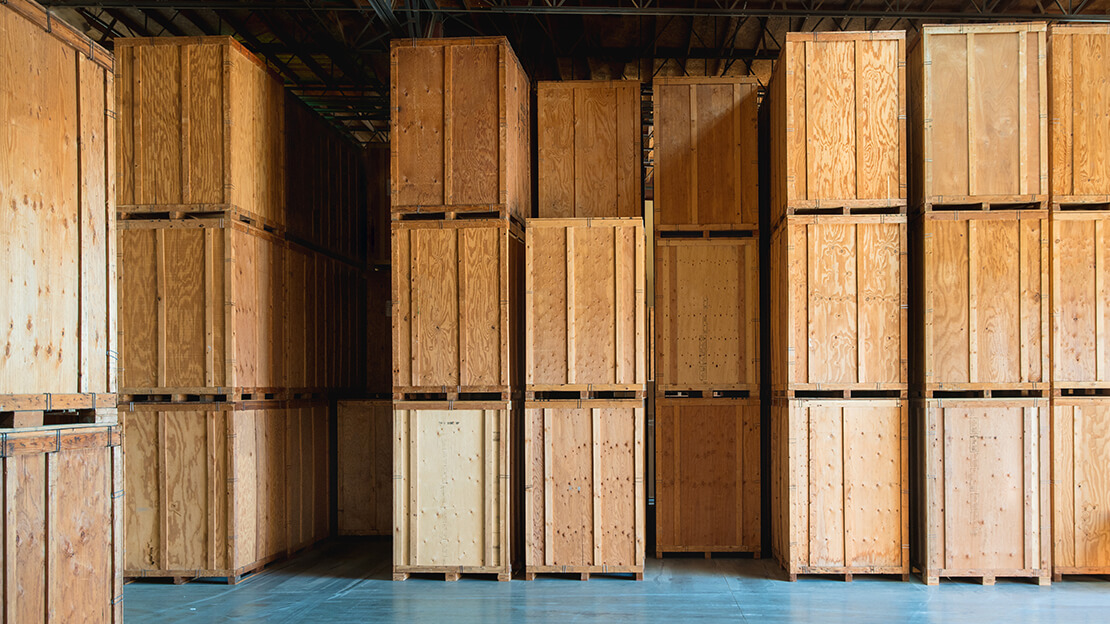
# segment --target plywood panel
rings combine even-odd
[[[391,403],[387,401],[339,402],[338,413],[338,531],[345,535],[388,535],[392,533],[392,429],[393,417]]]
[[[1053,530],[1053,562],[1055,574],[1101,574],[1110,567],[1110,530],[1107,523],[1110,503],[1108,499],[1110,474],[1107,470],[1107,456],[1110,451],[1110,440],[1107,435],[1110,406],[1104,399],[1059,399],[1054,401],[1052,418]]]
[[[1110,227],[1103,213],[1087,213],[1055,212],[1052,221],[1052,299],[1053,381],[1058,390],[1110,386],[1110,333],[1107,329],[1110,318],[1110,281],[1107,252],[1110,247]]]

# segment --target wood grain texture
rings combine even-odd
[[[338,475],[338,530],[341,535],[392,535],[392,452],[392,427],[393,421],[392,404],[388,401],[340,401],[338,405],[338,446],[337,453]]]
[[[908,437],[908,402],[904,400],[774,400],[771,439],[772,535],[774,556],[790,574],[909,574]]]
[[[656,399],[655,404],[656,538],[657,552],[761,552],[761,497],[758,400],[710,400]]]
[[[6,121],[0,129],[0,209],[6,224],[0,231],[0,261],[9,276],[0,283],[0,298],[6,303],[0,319],[6,329],[0,341],[0,395],[103,393],[115,392],[114,367],[110,352],[115,346],[115,258],[110,247],[116,202],[109,184],[115,137],[108,115],[112,90],[110,55],[102,56],[103,50],[64,25],[52,33],[39,6],[20,2],[0,8],[4,63],[0,75],[0,113]],[[83,38],[84,52],[75,50]]]
[[[967,399],[924,401],[915,425],[922,440],[922,505],[918,507],[919,521],[926,532],[914,564],[920,566],[926,581],[934,584],[939,577],[977,576],[982,577],[1009,576],[1037,577],[1048,583],[1051,561],[1049,463],[1050,449],[1048,404],[1044,400]]]
[[[578,572],[642,572],[644,555],[643,480],[635,470],[643,461],[644,402],[640,401],[530,402],[525,405],[524,437],[527,442],[524,507],[530,512],[525,528],[525,571],[554,571],[568,568]],[[546,539],[546,523],[549,518],[552,526],[551,540]]]
[[[395,40],[390,48],[393,102],[396,112],[392,117],[392,212],[399,213],[442,210],[485,211],[499,208],[521,217],[531,216],[530,186],[530,83],[505,38],[478,38]]]
[[[660,225],[741,225],[752,227],[758,226],[758,178],[752,165],[757,159],[757,85],[750,77],[689,79],[663,77],[654,80],[655,150],[655,224]]]
[[[1103,27],[1092,25],[1053,25],[1049,30],[1049,58],[1050,122],[1049,127],[1052,152],[1052,195],[1065,201],[1081,203],[1085,201],[1105,202],[1110,190],[1110,155],[1106,146],[1110,136],[1110,124],[1104,112],[1110,97],[1110,33]]]
[[[1073,399],[1055,398],[1052,408],[1052,473],[1053,565],[1055,574],[1101,573],[1110,563],[1110,532],[1105,522],[1110,504],[1110,473],[1107,469],[1107,455],[1110,451],[1110,440],[1107,435],[1110,406],[1105,399]]]
[[[1110,386],[1110,363],[1108,359],[1107,324],[1110,319],[1107,303],[1110,285],[1107,251],[1110,246],[1110,226],[1104,213],[1077,213],[1055,212],[1052,221],[1052,350],[1053,382],[1057,388],[1073,387]]]

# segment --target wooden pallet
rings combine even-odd
[[[985,384],[963,383],[950,383],[948,384],[928,384],[923,391],[923,397],[934,399],[983,398],[987,399],[1026,398],[1047,398],[1049,394],[1048,384],[1042,383],[1016,384]]]
[[[663,559],[667,554],[678,555],[700,555],[705,559],[711,559],[715,556],[719,558],[723,557],[749,557],[753,559],[761,559],[762,551],[756,547],[746,546],[737,547],[733,546],[703,546],[656,548],[655,559]]]
[[[1052,547],[1051,520],[1051,451],[1049,402],[1044,399],[933,399],[914,401],[910,426],[916,431],[915,501],[911,508],[917,516],[912,558],[926,584],[936,584],[941,577],[976,577],[989,585],[995,578],[1014,577],[1036,578],[1042,585],[1050,582]]]
[[[906,390],[909,384],[908,277],[906,217],[897,215],[842,216],[787,216],[772,235],[771,252],[776,261],[771,264],[771,343],[774,350],[772,383],[776,390],[797,391]]]
[[[654,224],[658,226],[702,224],[743,224],[752,229],[759,224],[758,140],[757,104],[759,84],[753,77],[719,77],[657,77],[653,79],[654,147]]]
[[[925,585],[934,586],[939,585],[940,579],[966,579],[985,586],[993,586],[999,578],[1008,578],[1016,580],[1029,580],[1034,581],[1041,586],[1050,586],[1052,580],[1047,571],[1037,571],[1029,572],[1022,570],[1004,570],[993,573],[974,570],[959,570],[933,576],[920,573],[922,581]]]
[[[208,212],[213,205],[233,205],[262,224],[285,229],[285,146],[282,132],[284,121],[284,97],[281,80],[232,37],[121,38],[116,49],[116,82],[119,104],[119,166],[118,197],[121,211],[141,211],[151,207],[160,212],[172,204],[174,210]]]
[[[525,566],[524,581],[535,581],[539,575],[565,577],[570,576],[582,581],[589,581],[592,575],[617,576],[629,577],[636,581],[642,581],[644,577],[643,566]]]
[[[910,580],[910,574],[906,572],[900,567],[855,567],[837,568],[833,567],[801,568],[797,572],[787,573],[787,581],[796,582],[801,577],[840,577],[845,582],[852,582],[856,576],[882,576],[886,577],[895,576],[905,582]]]
[[[794,581],[799,574],[844,575],[847,581],[855,574],[910,574],[909,440],[908,401],[904,399],[846,400],[775,398],[771,412],[771,517],[773,554]]]
[[[337,530],[340,535],[392,535],[393,486],[392,437],[393,412],[391,400],[374,400],[370,401],[339,401],[337,405]]]
[[[1049,196],[1048,102],[1046,24],[1040,23],[927,26],[909,51],[908,76],[910,87],[909,121],[910,145],[910,197],[914,205],[928,211],[945,204],[977,204],[976,210],[986,210],[994,203],[1013,204],[1044,202]]]
[[[509,213],[522,217],[531,215],[530,140],[530,82],[505,37],[467,37],[451,39],[394,39],[391,46],[391,100],[394,112],[391,118],[392,175],[391,210],[395,215],[433,206],[441,206],[464,212],[475,206],[503,205]]]
[[[771,224],[778,224],[785,216],[797,214],[821,215],[874,213],[905,214],[907,202],[907,149],[906,116],[907,89],[905,71],[906,37],[900,30],[832,33],[788,33],[771,79],[768,97],[771,140]]]
[[[525,383],[532,388],[579,390],[634,389],[642,391],[647,379],[645,276],[645,239],[641,219],[580,219],[531,219],[527,220],[525,268]]]
[[[1110,149],[1104,140],[1110,130],[1110,124],[1102,113],[1110,104],[1104,85],[1110,80],[1106,51],[1110,41],[1110,30],[1105,25],[1085,24],[1054,24],[1049,27],[1048,42],[1049,48],[1048,79],[1050,86],[1049,119],[1049,137],[1051,144],[1051,190],[1054,204],[1059,203],[1062,209],[1084,209],[1092,203],[1104,204],[1101,210],[1110,210]]]
[[[525,573],[580,573],[586,581],[590,573],[625,572],[642,574],[644,565],[646,499],[644,489],[645,408],[643,400],[616,400],[612,401],[530,401],[525,403],[523,434],[524,440],[524,528]]]
[[[524,393],[525,400],[546,401],[577,401],[643,399],[647,396],[646,385],[628,384],[630,385],[615,385],[611,387],[606,385],[596,386],[526,386]]]
[[[643,209],[641,198],[641,82],[634,80],[605,81],[593,80],[543,81],[536,84],[538,216],[542,218],[599,217],[641,217]]]
[[[512,581],[512,573],[497,567],[469,566],[437,566],[433,565],[423,566],[402,566],[394,565],[392,579],[394,581],[406,581],[413,575],[442,575],[445,582],[455,582],[460,580],[462,576],[495,576],[497,581],[502,582]]]

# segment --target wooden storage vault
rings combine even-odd
[[[123,38],[115,40],[119,126],[118,203],[122,212],[205,212],[233,210],[267,228],[284,228],[285,220],[284,98],[282,81],[268,70],[263,63],[230,36],[189,37]]]
[[[1110,118],[1105,114],[1110,105],[1110,29],[1107,25],[1082,24],[1053,24],[1048,30],[1049,64],[1048,68],[1049,94],[1049,132],[1051,144],[1051,199],[1054,208],[1083,207],[1110,209]]]
[[[0,6],[0,110],[4,110],[0,133],[0,205],[0,264],[6,275],[0,282],[0,320],[5,334],[0,340],[0,413],[14,410],[89,409],[114,405],[116,388],[115,210],[115,134],[113,62],[111,54],[58,19],[51,20],[39,4],[18,0]]]
[[[598,391],[634,391],[643,394],[647,380],[645,274],[645,240],[642,222],[639,218],[626,219],[529,219],[526,227],[525,300],[526,330],[526,389],[530,394],[547,391],[569,391],[591,393]]]
[[[1110,574],[1110,541],[1107,536],[1110,513],[1110,472],[1106,469],[1110,462],[1110,399],[1101,398],[1054,398],[1052,408],[1051,439],[1051,453],[1053,573],[1056,581],[1066,574],[1102,575]]]
[[[456,399],[459,393],[501,393],[503,399],[520,384],[522,300],[523,236],[514,219],[461,219],[442,221],[401,221],[393,223],[393,387],[396,395],[429,394],[443,395],[441,399]]]
[[[0,557],[3,574],[4,603],[0,620],[7,623],[48,621],[120,624],[123,620],[123,463],[119,425],[67,425],[19,430],[4,434],[0,455],[3,471],[3,537],[5,546]]]
[[[759,221],[758,140],[758,82],[753,76],[737,77],[659,77],[653,80],[654,115],[654,226],[666,229],[707,229],[711,226],[755,228]]]
[[[329,480],[327,404],[291,401],[262,403],[133,404],[129,411],[121,412],[125,435],[126,469],[126,520],[125,577],[224,577],[231,583],[271,561],[284,557],[329,535]]]
[[[1052,315],[1052,378],[1054,394],[1110,393],[1110,212],[1054,211],[1051,218],[1052,254]]]
[[[531,216],[530,138],[530,82],[505,37],[468,37],[464,38],[393,40],[391,48],[391,90],[392,210],[395,215],[418,212],[449,213],[496,211],[524,218]]]
[[[910,191],[915,207],[927,210],[988,210],[997,205],[1038,203],[1048,201],[1048,105],[1046,25],[1042,23],[926,26],[909,54],[911,162]]]
[[[519,406],[508,401],[460,402],[398,402],[394,403],[393,440],[394,489],[393,580],[406,580],[411,573],[443,574],[447,580],[457,580],[460,574],[496,574],[499,581],[509,581],[512,573],[510,540],[514,527],[513,477],[514,432],[519,420]]]
[[[655,374],[657,393],[661,396],[684,394],[708,397],[722,393],[740,396],[758,396],[760,377],[759,267],[758,237],[751,231],[720,231],[703,238],[667,237],[678,232],[666,232],[656,239],[654,328]]]
[[[776,393],[839,391],[850,397],[854,391],[883,391],[905,397],[908,386],[908,282],[906,217],[902,215],[869,215],[861,216],[787,216],[772,236],[772,343],[774,351],[772,381]]]
[[[526,579],[533,580],[537,573],[561,573],[580,574],[584,580],[597,573],[633,573],[638,581],[643,578],[645,543],[644,450],[644,401],[638,400],[565,401],[528,401],[524,409],[524,538]]]
[[[538,82],[536,86],[537,150],[538,216],[542,218],[597,217],[641,217],[641,85],[639,81],[586,81]]]
[[[1045,396],[1049,388],[1049,354],[1048,219],[1046,210],[998,210],[967,213],[935,212],[916,217],[913,281],[918,290],[911,311],[919,328],[915,351],[925,393],[939,398],[944,392],[973,392],[989,398],[992,391],[1022,391],[1028,396]]]
[[[907,203],[907,168],[905,37],[904,31],[870,31],[866,32],[788,33],[769,85],[771,165],[771,222],[776,228],[784,216],[796,214],[857,214],[881,211],[905,214]]]
[[[392,500],[393,450],[392,439],[393,412],[391,400],[374,400],[370,401],[339,401],[337,405],[338,535],[392,535]]]
[[[758,557],[762,548],[761,529],[760,404],[758,399],[672,399],[656,398],[655,403],[655,444],[656,558],[668,552],[749,552]]]
[[[799,574],[839,574],[851,580],[853,574],[895,574],[907,579],[910,573],[908,403],[906,399],[840,400],[774,398],[771,421],[771,496],[773,553],[793,582]]]
[[[1049,411],[1047,399],[928,399],[915,403],[912,427],[916,430],[917,460],[915,507],[916,523],[913,560],[927,585],[937,584],[940,577],[973,577],[991,585],[997,577],[1035,577],[1041,585],[1051,583],[1051,513]]]

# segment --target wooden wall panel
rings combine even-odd
[[[1110,123],[1104,112],[1110,104],[1110,30],[1106,26],[1053,24],[1049,29],[1049,130],[1051,145],[1051,185],[1052,201],[1056,204],[1110,203]]]
[[[1052,444],[1052,500],[1053,572],[1057,581],[1065,574],[1106,574],[1110,569],[1110,529],[1105,520],[1110,510],[1110,460],[1110,402],[1103,398],[1054,398],[1053,402],[1051,430]]]
[[[1110,289],[1110,215],[1103,212],[1057,211],[1052,214],[1052,352],[1053,382],[1055,395],[1067,390],[1081,390],[1089,388],[1110,388]]]
[[[388,401],[339,401],[338,406],[338,530],[340,535],[392,535],[393,488],[392,469],[393,437],[392,433],[393,419],[392,403]]]

